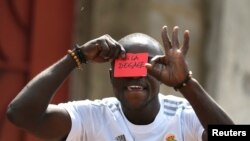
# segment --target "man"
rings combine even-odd
[[[70,52],[60,60],[39,74],[29,82],[11,103],[8,108],[7,114],[9,119],[16,125],[24,129],[41,138],[49,140],[68,140],[91,141],[97,140],[108,141],[114,140],[119,141],[155,141],[172,140],[185,141],[200,140],[207,141],[207,125],[212,124],[233,124],[233,122],[228,116],[206,92],[191,75],[185,57],[189,47],[189,32],[185,30],[183,45],[179,46],[178,35],[178,27],[174,27],[171,42],[169,39],[166,25],[162,30],[162,37],[165,53],[162,52],[160,44],[155,40],[144,34],[137,33],[129,35],[123,38],[118,42],[106,35],[90,41]],[[102,100],[91,101],[87,100],[65,103],[57,105],[53,105],[49,104],[56,90],[64,80],[76,66],[80,68],[80,63],[87,61],[101,63],[111,61],[110,77],[114,92],[115,98],[106,98]],[[144,77],[114,77],[114,60],[117,58],[125,58],[127,53],[140,53],[147,52],[149,63],[144,64],[148,71],[148,75]],[[181,93],[187,100],[173,96],[165,96],[159,93],[160,84],[173,87]]]

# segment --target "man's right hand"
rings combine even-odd
[[[100,37],[89,41],[81,46],[81,50],[85,56],[88,61],[93,62],[99,62],[97,63],[106,62],[112,60],[119,57],[124,58],[125,58],[125,50],[121,44],[120,44],[111,37],[111,36],[107,34]]]

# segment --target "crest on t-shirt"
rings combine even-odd
[[[165,137],[165,140],[163,141],[177,141],[176,138],[175,134],[171,133],[167,133]]]
[[[115,138],[116,140],[117,141],[126,141],[125,135],[120,135]]]

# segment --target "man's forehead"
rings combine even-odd
[[[162,55],[163,53],[162,48],[159,42],[151,37],[145,34],[139,33],[135,33],[124,37],[118,42],[125,48],[126,52],[137,53],[147,52],[148,53],[150,57],[154,57],[156,55]]]
[[[125,51],[131,53],[140,53],[147,52],[151,57],[157,55],[161,55],[162,53],[162,52],[159,46],[156,46],[149,43],[150,44],[142,44],[138,43],[135,43],[131,44],[125,44],[124,47]]]
[[[147,44],[153,40],[147,36],[143,34],[144,35],[138,34],[141,36],[131,36],[127,38],[125,39],[127,39],[126,42],[127,43],[131,43],[134,44],[132,43],[139,44],[143,44],[141,45],[146,44]]]

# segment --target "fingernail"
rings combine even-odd
[[[152,65],[149,63],[145,63],[144,66],[146,67],[150,67]]]
[[[122,59],[125,59],[126,58],[126,54],[124,53],[121,54]]]

